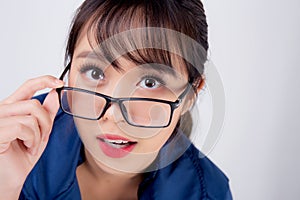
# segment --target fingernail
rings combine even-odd
[[[64,84],[64,82],[62,80],[56,79],[55,80],[53,83],[53,84],[55,87],[59,86],[63,86]]]

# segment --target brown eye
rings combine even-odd
[[[92,64],[87,64],[83,65],[80,69],[80,73],[88,79],[92,81],[100,81],[104,79],[105,77],[104,73],[102,69],[96,65]]]
[[[146,80],[145,81],[145,86],[150,87],[148,88],[152,88],[155,87],[156,83],[154,79],[148,79]]]
[[[92,71],[91,69],[90,76],[91,78],[95,80],[100,80],[104,79],[104,75],[101,70],[99,70],[93,69]]]
[[[155,89],[161,86],[162,84],[162,83],[154,78],[147,77],[143,79],[142,78],[142,82],[141,80],[139,84],[142,88],[151,89]]]
[[[94,69],[89,69],[84,72],[86,77],[91,80],[94,81],[100,81],[104,79],[105,78],[104,74],[101,69],[97,68],[92,68]]]

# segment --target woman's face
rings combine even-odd
[[[118,57],[121,69],[117,69],[101,61],[96,55],[91,46],[95,42],[88,39],[87,34],[82,34],[77,43],[74,54],[71,68],[69,76],[69,86],[88,90],[100,93],[114,98],[137,97],[168,100],[174,102],[187,86],[187,74],[184,70],[158,64],[142,65],[138,66],[132,62],[122,57]],[[74,118],[79,134],[87,151],[96,162],[99,167],[130,173],[139,173],[146,169],[153,161],[157,156],[159,151],[171,135],[183,111],[183,102],[178,108],[174,110],[172,119],[169,126],[164,128],[148,128],[129,125],[122,115],[120,107],[118,103],[114,102],[108,108],[103,116],[98,120],[90,120]],[[156,102],[135,102],[134,104],[123,102],[127,108],[128,119],[137,124],[149,125],[154,124],[158,124],[162,121],[169,119],[169,115],[168,107],[162,108],[164,105]],[[88,113],[92,115],[98,115],[105,101],[93,95],[80,95],[74,93],[68,100],[71,108],[74,112],[83,113]]]

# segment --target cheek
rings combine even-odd
[[[89,143],[93,143],[97,141],[96,138],[102,131],[97,121],[87,120],[82,119],[78,118],[74,118],[75,125],[79,135],[82,141],[87,144]]]
[[[97,86],[97,85],[93,83],[93,84],[90,83],[85,80],[84,75],[79,72],[79,68],[77,67],[77,69],[75,66],[80,66],[81,65],[79,62],[74,64],[75,65],[73,68],[72,66],[68,77],[68,85],[69,87],[73,87],[85,89],[93,91],[96,90]]]
[[[79,85],[80,84],[80,80],[82,80],[78,77],[80,77],[80,73],[76,71],[76,68],[75,70],[72,66],[71,68],[68,79],[68,86],[71,87],[75,87]]]
[[[140,144],[139,152],[149,153],[152,152],[154,153],[155,152],[157,153],[162,147],[173,133],[174,130],[180,117],[181,110],[178,109],[174,111],[172,120],[169,126],[163,129],[161,129],[161,131],[154,136],[153,137],[141,140],[140,139]]]

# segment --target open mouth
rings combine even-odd
[[[106,134],[98,137],[97,138],[99,141],[99,145],[104,154],[110,157],[115,158],[119,158],[124,157],[130,153],[134,148],[137,143],[136,141],[131,141],[125,138],[115,135]]]
[[[137,142],[128,141],[120,140],[114,140],[102,138],[99,138],[99,140],[113,147],[114,148],[121,148],[128,147],[128,146],[136,144]]]

